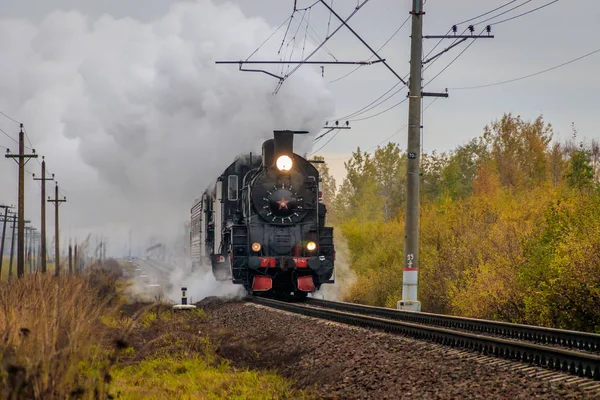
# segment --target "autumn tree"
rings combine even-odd
[[[579,149],[572,154],[570,158],[568,170],[566,176],[569,186],[580,189],[592,187],[594,179],[594,173],[593,168],[590,162],[590,153],[584,148],[582,143]]]
[[[533,186],[549,179],[549,147],[553,134],[551,125],[545,123],[541,115],[534,122],[524,122],[520,116],[514,116],[510,113],[504,115],[499,121],[495,121],[484,129],[483,139],[487,145],[490,155],[496,166],[502,186],[512,189],[516,189]]]
[[[333,210],[332,204],[336,196],[337,190],[337,186],[335,178],[330,174],[329,168],[323,156],[316,156],[312,158],[315,161],[319,161],[319,163],[314,163],[315,166],[319,173],[321,181],[321,188],[322,192],[323,200],[329,211]]]

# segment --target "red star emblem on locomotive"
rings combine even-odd
[[[288,205],[289,201],[286,201],[284,197],[282,196],[281,200],[276,202],[279,206],[280,211],[283,208],[288,209]]]

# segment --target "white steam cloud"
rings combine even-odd
[[[333,104],[319,74],[309,68],[302,68],[286,82],[278,95],[272,96],[276,80],[263,74],[238,72],[237,65],[216,66],[213,61],[223,59],[235,60],[248,56],[274,29],[261,19],[246,17],[234,4],[216,5],[209,0],[174,3],[165,16],[146,24],[129,18],[116,19],[107,14],[94,21],[79,12],[53,12],[37,25],[24,20],[0,20],[0,109],[24,122],[30,138],[39,153],[46,156],[49,170],[54,173],[69,202],[61,207],[62,244],[70,237],[82,239],[90,233],[102,233],[109,238],[109,255],[122,254],[127,247],[129,229],[133,229],[134,248],[144,249],[150,236],[165,240],[183,235],[183,225],[193,201],[240,152],[259,151],[262,141],[272,136],[273,129],[305,129],[316,133],[327,116],[333,114]],[[38,198],[39,186],[28,179],[26,211],[35,225],[39,226]],[[0,187],[16,188],[16,167],[6,160],[0,163]],[[15,135],[19,127],[0,117],[0,128]],[[278,43],[267,44],[263,55],[267,58],[275,56]],[[16,191],[3,192],[0,202],[16,202]],[[0,136],[0,144],[16,151],[15,144]],[[39,166],[33,161],[27,165],[30,171],[39,173]],[[48,228],[52,230],[53,220],[49,211]],[[309,140],[301,143],[307,151]]]

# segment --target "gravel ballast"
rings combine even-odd
[[[240,367],[277,370],[281,375],[296,381],[299,387],[314,387],[317,397],[327,399],[373,399],[490,398],[530,399],[589,398],[577,386],[545,381],[514,370],[507,366],[500,367],[461,359],[465,354],[438,345],[368,329],[358,328],[296,315],[240,301],[225,302],[214,298],[208,298],[197,304],[210,315],[208,332],[219,345],[218,354]]]

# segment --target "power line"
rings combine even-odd
[[[514,82],[526,79],[532,77],[540,75],[545,73],[562,67],[573,63],[580,60],[588,57],[592,55],[600,52],[600,49],[596,49],[596,50],[561,64],[541,71],[524,76],[504,81],[489,84],[466,87],[451,88],[451,90],[467,90],[483,88],[495,86]]]
[[[315,151],[310,154],[309,157],[315,154],[321,150],[329,144],[337,135],[341,130],[342,129],[337,129],[337,131],[325,144]]]
[[[33,149],[33,146],[28,135],[27,130],[24,129],[25,136],[30,146],[31,146],[30,149]],[[37,158],[36,159],[37,161]],[[38,161],[39,163],[39,160]]]
[[[526,0],[524,3],[520,4],[494,16],[488,18],[482,21],[479,21],[478,24],[482,24],[486,22],[490,21],[498,17],[506,14],[514,10],[524,6],[529,3],[533,1],[534,0]]]
[[[361,115],[379,106],[401,91],[400,89],[380,102],[377,102],[398,86],[398,83],[391,88],[376,99],[366,106],[348,115],[341,118],[334,118],[337,120],[343,120]],[[488,15],[516,1],[514,0],[485,13],[462,22],[457,25],[474,20],[483,16]],[[443,72],[459,57],[471,46],[473,42],[471,42],[454,60],[432,79],[427,83],[429,83]],[[372,116],[361,119],[356,119],[351,121],[359,121],[364,119],[368,119],[388,111],[403,102],[396,104],[390,108]],[[439,45],[443,39],[440,39],[438,42],[429,52],[424,58],[427,58]],[[436,58],[428,66],[423,69],[426,71],[440,58]],[[340,80],[354,72],[361,67],[359,67],[336,80]],[[394,34],[395,35],[404,25],[408,20],[408,18]],[[452,44],[456,43],[460,39],[456,39]],[[384,45],[384,46],[392,39],[390,38]],[[465,28],[464,33],[469,28]],[[447,34],[453,29],[451,29],[445,34]],[[335,82],[334,80],[329,83]]]
[[[554,0],[550,2],[536,8],[520,14],[497,22],[492,23],[495,25],[498,25],[505,22],[510,21],[523,16],[534,12],[544,8],[559,1],[560,0]]]
[[[18,144],[19,142],[11,136],[6,132],[0,128],[0,132],[1,132],[10,139],[14,142]]]
[[[475,40],[472,40],[455,58],[431,79],[426,83],[422,86],[425,87],[434,80],[438,77],[447,69],[463,54],[475,43]],[[486,29],[482,30],[480,34],[484,32],[485,30]]]
[[[286,23],[287,22],[291,20],[291,16],[290,16],[275,30],[271,33],[271,35],[260,44],[246,59],[247,62],[254,54],[255,54],[280,30]]]
[[[406,124],[391,135],[378,144],[366,150],[365,152],[369,152],[387,142],[393,137],[397,135],[409,126]],[[437,97],[428,105],[423,109],[423,112],[430,108],[438,99],[439,101],[439,97]],[[331,158],[328,160],[345,160],[349,158],[351,158],[351,156],[347,157],[339,158]]]
[[[381,51],[400,31],[403,28],[410,18],[410,14],[406,19],[396,31],[386,40],[382,46],[377,49],[377,52]],[[360,65],[346,74],[340,77],[329,82],[330,83],[334,83],[347,77],[355,72],[363,66],[364,65]],[[374,56],[373,54],[367,61],[370,61]]]
[[[370,149],[366,150],[368,152],[376,148],[389,141],[390,139],[398,134],[408,127],[408,123],[398,130],[393,134],[375,146],[371,147]],[[428,106],[423,109],[423,112],[427,110],[430,107],[438,100],[439,100],[439,97],[433,100]]]
[[[6,114],[0,110],[0,114],[7,118],[8,119],[15,123],[20,124],[20,122],[14,119]]]
[[[460,22],[453,25],[455,26],[460,25],[465,23],[473,21],[482,17],[488,15],[505,7],[517,1],[518,0],[512,0],[500,6],[489,11],[479,15]],[[426,60],[432,52],[441,44],[444,39],[442,37],[436,44],[424,57]],[[444,35],[444,36],[449,34],[453,28],[450,28]],[[465,33],[468,28],[465,29],[461,35]],[[451,45],[457,42],[455,40]],[[429,66],[424,69],[427,70]],[[434,60],[432,64],[436,61]]]
[[[365,117],[357,119],[355,119],[349,120],[353,122],[361,121],[369,119],[376,117],[393,109],[402,104],[408,100],[408,97],[396,103],[390,107],[382,111],[372,115]]]
[[[485,13],[469,19],[463,21],[456,24],[454,25],[461,25],[465,23],[473,21],[482,17],[488,15],[505,7],[517,1],[518,0],[512,0],[496,8]]]

